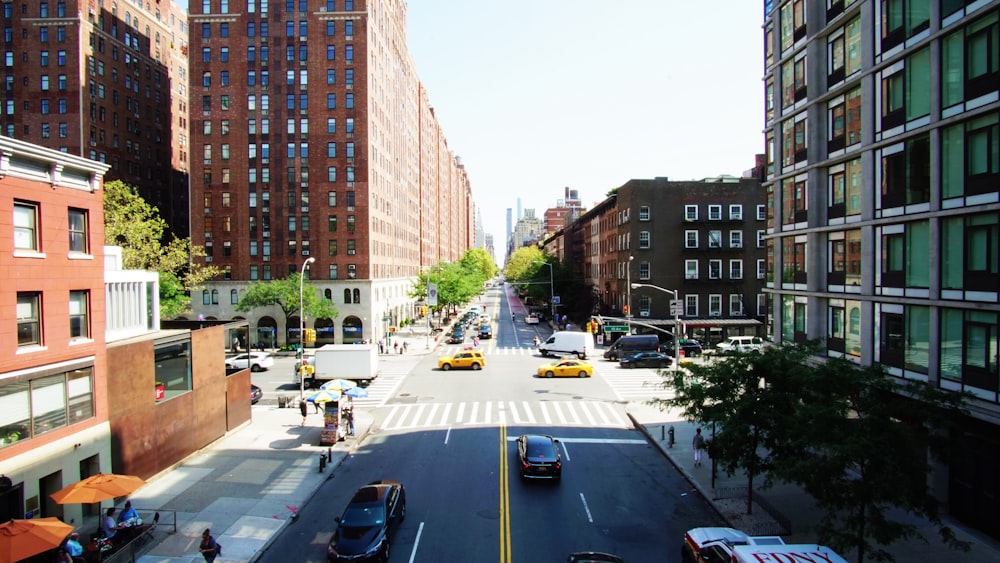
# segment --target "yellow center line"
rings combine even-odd
[[[506,425],[500,424],[500,505],[499,510],[500,532],[500,563],[511,563],[511,547],[509,501],[509,472],[508,461],[509,457],[506,430]]]

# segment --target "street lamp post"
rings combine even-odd
[[[626,283],[627,294],[625,310],[625,316],[627,320],[632,317],[631,299],[631,290],[634,286],[630,280],[631,264],[635,257],[630,255],[628,259],[626,275],[627,275],[627,285]],[[629,327],[629,331],[631,332],[631,327]]]
[[[315,257],[309,257],[303,263],[300,274],[300,306],[299,311],[300,323],[299,340],[300,338],[299,347],[300,354],[299,365],[300,393],[300,400],[304,399],[304,372],[303,368],[305,363],[304,346],[304,301],[303,297],[304,279],[304,272],[311,263],[315,261]]]
[[[549,267],[550,271],[550,299],[551,315],[553,320],[555,320],[556,314],[556,308],[554,300],[554,284],[553,269],[552,264],[547,262],[541,261],[533,261],[536,263],[544,265]],[[556,324],[558,325],[558,320],[556,320]]]
[[[674,309],[674,332],[673,336],[674,344],[674,353],[673,370],[676,375],[679,368],[679,343],[680,337],[679,333],[680,329],[679,318],[679,307],[670,307]],[[628,286],[633,289],[642,288],[642,287],[655,289],[667,293],[672,294],[675,301],[679,301],[679,291],[667,289],[654,285],[650,284],[635,283]]]

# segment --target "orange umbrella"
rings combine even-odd
[[[97,474],[66,487],[50,495],[57,504],[88,504],[128,495],[146,484],[144,480],[136,476],[112,474]]]
[[[73,530],[73,526],[64,523],[56,517],[21,520],[13,520],[0,526],[0,563],[15,562],[58,547]]]

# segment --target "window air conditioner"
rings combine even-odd
[[[354,255],[356,254],[356,250],[352,249],[348,249],[350,250],[347,250],[347,254],[350,255]]]
[[[643,310],[641,311],[640,312],[640,317],[648,317],[650,316],[650,312],[647,310]]]

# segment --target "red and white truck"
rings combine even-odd
[[[732,547],[732,563],[847,563],[846,560],[826,546],[811,544],[786,544],[784,545],[741,545]]]
[[[688,530],[685,534],[682,550],[682,562],[687,563],[731,563],[733,550],[736,546],[780,546],[785,543],[780,536],[751,536],[738,529],[726,527],[700,527]]]

